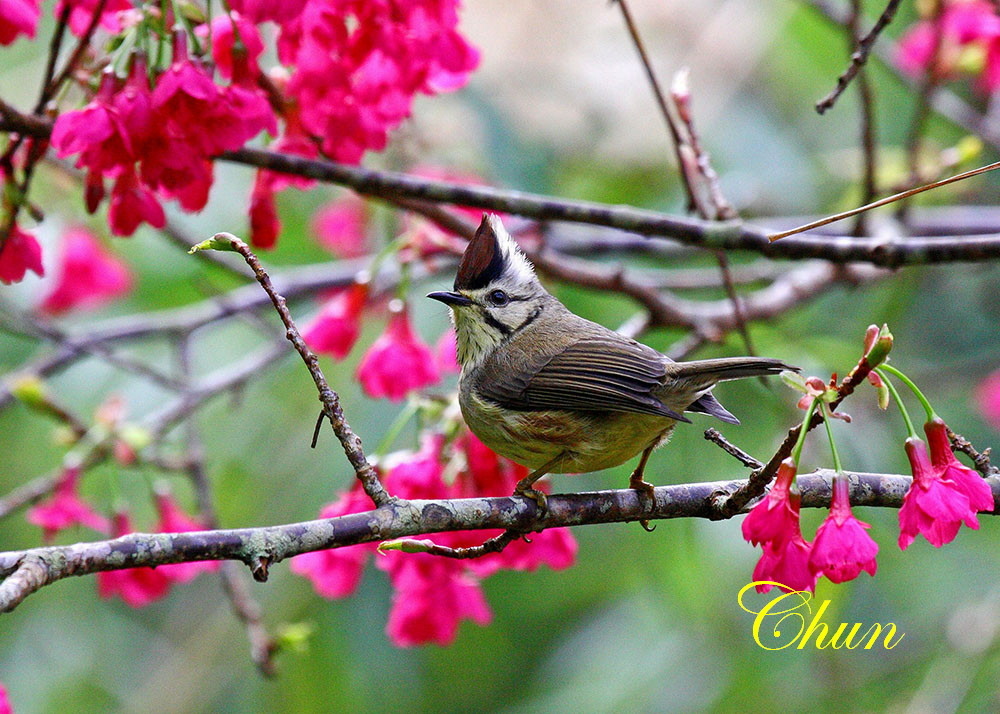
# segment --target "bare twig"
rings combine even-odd
[[[760,461],[730,442],[715,428],[709,428],[704,433],[705,439],[714,443],[749,468],[758,469],[765,465]]]
[[[340,405],[339,395],[330,388],[322,371],[319,367],[317,355],[306,344],[295,325],[288,310],[285,298],[276,291],[269,276],[255,255],[246,243],[231,234],[219,233],[211,240],[221,244],[227,244],[243,256],[258,281],[270,299],[286,329],[286,336],[303,360],[319,392],[319,399],[337,437],[343,446],[345,453],[365,491],[378,507],[390,502],[392,498],[381,483],[375,470],[365,457],[360,438],[353,431],[347,422]]]
[[[872,48],[879,35],[893,19],[900,4],[901,0],[889,0],[888,4],[870,31],[858,43],[857,50],[851,55],[851,63],[842,75],[837,79],[837,87],[815,105],[818,113],[822,114],[832,107],[851,81],[865,65]]]

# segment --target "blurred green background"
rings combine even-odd
[[[996,711],[1000,612],[1000,526],[992,516],[939,551],[921,539],[904,554],[896,546],[897,512],[862,508],[857,511],[881,546],[878,576],[835,587],[822,580],[816,598],[831,600],[827,622],[895,623],[906,636],[892,651],[763,650],[752,640],[752,618],[736,604],[759,553],[741,539],[739,517],[730,522],[665,521],[649,534],[634,524],[577,528],[579,563],[565,572],[499,573],[483,583],[495,620],[487,628],[464,623],[453,646],[398,649],[383,634],[391,593],[385,574],[370,567],[356,596],[325,602],[283,564],[273,567],[269,583],[252,585],[272,632],[299,622],[313,628],[304,651],[280,653],[278,677],[264,680],[249,659],[246,638],[213,577],[202,577],[141,611],[98,598],[93,577],[65,580],[36,594],[0,621],[0,675],[18,712],[523,711]],[[478,172],[499,186],[681,212],[682,202],[667,137],[616,7],[605,2],[475,0],[464,11],[463,29],[484,56],[468,88],[450,97],[422,98],[384,156],[369,156],[370,165],[402,169],[422,162]],[[695,116],[727,195],[745,216],[825,213],[858,200],[857,105],[852,91],[824,118],[811,108],[846,65],[846,41],[836,29],[802,4],[744,1],[689,3],[634,0],[632,6],[657,68],[665,79],[680,65],[690,65]],[[806,374],[844,373],[855,362],[866,325],[888,321],[896,338],[895,363],[917,380],[951,426],[981,447],[998,443],[998,435],[974,411],[971,394],[980,380],[1000,364],[998,269],[994,264],[918,267],[857,290],[837,289],[771,322],[750,327],[758,352],[802,365]],[[227,528],[308,520],[351,481],[351,470],[328,431],[315,451],[307,448],[317,409],[314,391],[300,362],[290,357],[252,381],[237,399],[219,398],[198,415],[219,518]],[[64,320],[80,334],[109,317],[196,303],[233,280],[147,232],[113,243],[139,275],[134,296],[100,312]],[[717,395],[744,423],[739,428],[711,423],[755,456],[766,458],[798,416],[787,388],[750,382],[720,386]],[[0,494],[58,466],[63,456],[49,421],[17,406],[0,411]],[[846,403],[855,422],[835,425],[847,469],[906,473],[899,415],[878,413],[869,393]],[[111,392],[123,395],[131,418],[140,419],[163,403],[162,391],[89,360],[52,379],[53,390],[79,413],[88,414]],[[742,469],[702,438],[706,420],[678,430],[669,448],[656,453],[646,474],[655,483],[738,478]],[[401,407],[363,397],[352,375],[359,358],[384,325],[372,318],[352,355],[344,363],[321,362],[349,420],[371,450]],[[273,269],[327,260],[308,232],[308,217],[337,191],[328,187],[280,197],[284,233],[265,263]],[[210,206],[199,216],[171,215],[197,241],[221,229],[243,234],[251,171],[220,164]],[[901,178],[901,155],[914,101],[892,73],[875,64],[876,111],[888,182]],[[105,466],[87,476],[84,493],[105,508],[122,495],[149,524],[148,471]],[[82,221],[100,230],[102,220],[84,218],[78,189],[52,173],[42,177],[34,196],[50,216],[38,234],[51,247],[61,224]],[[41,67],[39,45],[22,42],[3,50],[0,97],[27,107]],[[195,366],[201,375],[223,367],[260,343],[251,330],[227,325],[198,335]],[[571,309],[615,328],[635,310],[626,299],[552,285]],[[445,309],[420,297],[451,282],[447,275],[411,286],[411,302],[419,333],[434,342],[447,326]],[[997,181],[987,176],[927,195],[923,204],[993,204]],[[554,491],[622,487],[631,463],[610,472],[554,478]],[[0,376],[46,351],[28,340],[0,332]],[[39,531],[17,514],[0,523],[4,550],[40,544]],[[2,292],[4,300],[28,308],[43,288],[31,278]],[[825,443],[817,437],[807,444],[803,470],[831,465]],[[942,149],[964,136],[946,122],[934,121],[930,144]],[[379,208],[373,232],[381,242],[393,238],[393,215]],[[744,347],[732,336],[694,355],[738,354]],[[172,359],[160,344],[134,344],[126,351],[146,358]],[[665,350],[683,334],[655,330],[644,341]],[[188,507],[194,502],[183,477],[170,478]],[[311,300],[294,305],[294,316],[304,320],[317,308]],[[808,537],[824,516],[811,511],[802,520]],[[396,441],[398,449],[416,443],[412,429]],[[913,19],[907,8],[890,35]],[[955,91],[980,102],[961,82]]]

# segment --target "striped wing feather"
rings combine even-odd
[[[614,335],[582,338],[550,358],[541,358],[521,375],[512,376],[494,373],[479,384],[479,394],[507,408],[518,410],[565,410],[634,412],[687,420],[666,406],[653,395],[653,390],[660,386],[665,375],[664,358],[650,347]]]

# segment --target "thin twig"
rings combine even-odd
[[[888,4],[868,34],[858,42],[858,47],[851,57],[851,63],[842,75],[838,78],[836,88],[816,104],[816,109],[818,113],[822,114],[833,106],[839,97],[865,64],[873,46],[879,35],[892,20],[902,0],[889,0]]]
[[[716,444],[726,452],[735,458],[748,468],[758,469],[764,466],[764,463],[755,458],[730,442],[715,428],[709,428],[704,433],[704,438],[709,441]]]
[[[348,424],[341,408],[339,395],[330,388],[318,363],[318,357],[306,344],[294,323],[288,310],[285,298],[276,291],[269,276],[256,256],[245,242],[228,233],[218,233],[211,240],[230,244],[234,250],[242,255],[254,273],[255,277],[269,297],[286,329],[286,337],[302,358],[317,388],[319,398],[336,435],[364,490],[378,507],[392,500],[379,479],[374,469],[365,457],[361,441]]]

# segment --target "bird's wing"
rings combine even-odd
[[[552,356],[539,356],[516,375],[498,365],[480,378],[477,389],[480,395],[506,408],[517,410],[565,410],[633,412],[657,415],[685,421],[690,421],[665,405],[652,394],[662,384],[665,373],[664,357],[651,348],[612,333],[608,335],[583,337]]]

